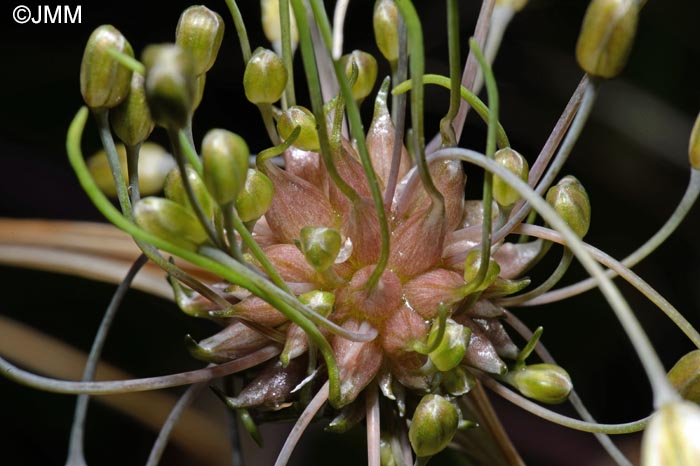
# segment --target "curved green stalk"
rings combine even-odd
[[[240,11],[235,0],[225,0],[231,14],[238,36],[243,58],[244,64],[248,62],[251,56],[251,48],[245,25]]]
[[[122,212],[128,217],[132,217],[132,206],[130,200],[127,184],[123,173],[110,128],[107,109],[96,109],[92,111],[97,123],[98,129],[101,142],[105,151],[115,187],[119,204]]]
[[[461,85],[460,90],[461,98],[469,103],[472,108],[477,112],[484,122],[488,123],[489,119],[489,109],[478,97],[468,89]],[[424,74],[422,83],[429,84],[438,85],[450,90],[450,79],[444,76],[433,74]],[[509,141],[503,126],[499,122],[497,125],[497,144],[499,148],[511,147]],[[402,94],[412,89],[412,81],[405,81],[395,86],[391,94]]]
[[[197,153],[193,145],[191,140],[183,129],[178,132],[178,137],[182,151],[187,158],[188,161],[193,168],[201,177],[203,171],[202,162]]]
[[[109,54],[122,65],[141,75],[145,75],[145,66],[139,61],[133,57],[124,53],[120,51],[115,48],[111,48],[107,50],[108,55]]]
[[[567,271],[573,258],[573,255],[570,250],[565,249],[559,263],[553,273],[543,282],[537,287],[525,293],[516,296],[512,296],[497,300],[497,304],[500,306],[507,307],[524,303],[545,293],[555,286]]]
[[[280,16],[282,55],[283,60],[287,73],[288,78],[286,84],[284,96],[285,96],[283,110],[290,106],[295,105],[296,100],[294,86],[293,63],[293,53],[291,45],[291,34],[290,15],[289,0],[279,0],[279,8]]]
[[[447,20],[448,42],[450,77],[450,102],[448,112],[443,118],[440,123],[440,131],[442,138],[442,143],[443,147],[452,147],[457,145],[457,140],[453,126],[453,122],[458,112],[460,103],[461,75],[459,38],[459,10],[457,0],[447,0]]]

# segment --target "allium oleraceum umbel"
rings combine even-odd
[[[498,120],[498,94],[490,67],[506,24],[526,2],[500,1],[486,3],[478,24],[492,27],[485,42],[483,30],[470,44],[471,53],[461,77],[457,0],[447,0],[451,77],[424,74],[421,24],[410,0],[377,0],[373,20],[377,44],[394,73],[380,84],[369,129],[365,134],[357,107],[374,92],[377,75],[376,58],[357,50],[342,57],[342,21],[347,2],[338,2],[332,30],[320,1],[262,2],[263,27],[275,51],[261,48],[251,52],[236,2],[228,2],[247,65],[242,81],[247,98],[258,107],[273,146],[251,158],[245,137],[219,128],[207,132],[197,155],[192,135],[192,119],[223,37],[223,19],[205,6],[191,7],[182,14],[174,43],[148,46],[138,63],[127,40],[112,26],[100,26],[88,40],[81,70],[81,91],[98,124],[122,211],[118,213],[99,192],[80,155],[79,140],[87,113],[82,109],[71,128],[67,145],[72,163],[90,197],[113,223],[133,235],[144,254],[168,272],[177,302],[186,313],[222,323],[222,331],[201,341],[187,340],[192,356],[219,365],[193,382],[242,371],[248,384],[235,394],[214,390],[256,436],[255,423],[271,419],[299,419],[277,461],[284,465],[306,424],[319,412],[330,419],[328,429],[341,433],[364,421],[367,426],[369,465],[423,463],[453,442],[480,464],[523,464],[490,414],[482,384],[541,416],[577,429],[608,434],[643,430],[646,421],[617,426],[595,424],[575,396],[572,400],[586,422],[555,415],[503,387],[504,382],[526,397],[545,403],[564,403],[573,391],[570,376],[543,351],[541,363],[527,363],[543,331],[530,332],[505,307],[559,299],[586,289],[585,283],[561,296],[549,292],[576,256],[597,281],[633,342],[649,376],[659,412],[656,423],[669,431],[698,423],[696,419],[676,423],[672,416],[697,416],[697,409],[685,408],[631,311],[595,260],[636,284],[642,282],[623,265],[580,241],[592,222],[588,193],[577,179],[567,175],[552,185],[586,121],[600,83],[622,71],[634,37],[641,3],[631,0],[593,0],[585,18],[577,50],[578,61],[587,73],[534,167],[512,147]],[[176,165],[162,180],[164,197],[140,197],[137,168],[140,148],[156,123],[169,133]],[[423,85],[438,84],[450,88],[450,106],[434,142],[423,142]],[[486,155],[456,147],[470,105],[489,126]],[[551,278],[531,289],[525,273],[546,254],[554,241],[566,245],[561,261]],[[673,443],[664,438],[645,441],[646,464],[695,464],[697,449],[687,448],[683,460],[658,462],[669,455],[656,449]],[[308,108],[296,103],[291,63],[299,45],[311,99]],[[465,161],[486,169],[482,200],[465,200]],[[217,283],[204,284],[162,256],[160,250],[186,260],[220,277]],[[700,336],[669,303],[657,303],[698,345]],[[685,394],[694,391],[697,367],[675,370]],[[697,196],[697,126],[691,140],[691,196]],[[127,178],[112,140],[110,127],[125,144]],[[503,324],[507,321],[527,342],[521,350],[511,339]],[[411,96],[411,132],[404,138],[406,92]],[[544,219],[545,228],[523,222],[532,207]],[[665,238],[655,238],[627,264],[640,260]],[[610,442],[602,442],[619,464],[629,464]],[[488,104],[475,97],[483,81],[487,86]],[[86,384],[78,392],[99,393],[98,385]],[[486,428],[492,439],[474,443]],[[683,431],[680,442],[692,442],[692,434]],[[106,184],[93,162],[92,175]],[[661,427],[650,436],[668,435]]]

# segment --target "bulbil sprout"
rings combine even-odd
[[[316,120],[312,112],[306,108],[301,106],[292,106],[281,115],[277,123],[277,129],[280,136],[284,139],[288,139],[292,134],[297,126],[301,129],[300,133],[293,145],[301,149],[308,151],[315,151],[319,150],[319,141]]]

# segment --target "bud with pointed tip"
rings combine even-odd
[[[144,77],[137,73],[132,73],[130,88],[127,98],[117,106],[111,110],[109,115],[112,128],[119,139],[128,145],[134,146],[146,140],[154,128],[154,124],[146,100],[144,84]]]
[[[282,114],[277,123],[277,127],[280,137],[285,140],[289,138],[297,126],[301,127],[301,131],[293,145],[301,149],[309,151],[319,151],[319,143],[316,120],[312,112],[306,108],[301,106],[292,106]]]
[[[700,350],[694,350],[681,358],[668,373],[669,380],[683,398],[696,403],[700,403]]]
[[[247,64],[244,73],[243,82],[246,98],[251,102],[255,104],[271,104],[277,102],[281,97],[284,92],[287,83],[288,75],[287,70],[281,58],[271,50],[262,48],[258,48],[253,54]]]
[[[399,12],[394,0],[380,0],[375,3],[373,18],[373,25],[376,43],[378,48],[384,57],[391,63],[397,63],[399,52],[398,21]]]
[[[661,407],[654,415],[645,430],[642,442],[642,466],[690,466],[700,464],[700,442],[697,435],[700,431],[700,407],[692,402],[683,400],[671,402]]]
[[[477,248],[469,251],[466,256],[464,270],[464,278],[467,286],[472,292],[483,291],[496,281],[500,272],[500,266],[496,261],[490,258],[486,273],[481,283],[473,289],[471,284],[477,277],[478,272],[481,266],[482,258],[481,248]]]
[[[206,241],[207,237],[206,233],[194,215],[181,205],[168,199],[155,197],[148,197],[139,201],[134,208],[134,217],[137,224],[146,231],[186,249],[196,250],[198,246]]]
[[[271,204],[274,194],[274,186],[271,180],[265,174],[260,171],[252,169],[248,169],[244,185],[236,199],[236,208],[240,218],[244,222],[248,222],[256,220],[266,213]]]
[[[552,206],[572,230],[580,237],[584,237],[590,227],[591,217],[591,207],[589,198],[585,189],[578,179],[570,175],[561,179],[558,184],[550,188],[547,193],[546,198],[547,202]]]
[[[138,164],[139,186],[141,194],[145,196],[155,194],[163,190],[166,177],[175,165],[174,158],[162,147],[156,143],[147,142],[142,145],[140,152]],[[100,150],[89,158],[87,162],[89,171],[99,188],[107,195],[113,198],[117,196],[113,178],[104,149]],[[116,144],[117,153],[122,171],[128,179],[126,155],[126,149],[124,144]]]
[[[325,227],[303,227],[300,232],[300,240],[299,245],[308,263],[318,271],[323,271],[332,266],[339,252],[342,245],[342,241],[340,233],[336,230]]]
[[[214,218],[216,210],[216,205],[198,173],[191,166],[187,165],[186,170],[189,182],[194,194],[208,219]],[[179,204],[188,209],[192,214],[194,211],[184,187],[183,181],[178,167],[174,167],[168,174],[165,180],[164,192],[165,197]]]
[[[638,22],[639,8],[637,0],[592,0],[587,10],[578,40],[576,51],[576,55],[579,65],[589,74],[604,78],[611,78],[617,76],[625,66],[632,46]]]
[[[224,22],[219,14],[202,5],[188,7],[181,15],[176,28],[176,44],[191,53],[194,61],[195,75],[200,75],[206,72],[213,66],[223,39],[224,27]]]
[[[376,81],[378,69],[376,59],[368,53],[358,50],[354,50],[351,54],[345,55],[340,59],[346,75],[349,79],[353,73],[353,67],[357,67],[357,78],[351,87],[352,94],[354,99],[360,101],[369,95],[372,91]]]
[[[700,113],[696,120],[691,133],[689,143],[689,158],[691,166],[696,170],[700,170]]]
[[[418,457],[425,457],[435,455],[448,446],[457,431],[459,420],[459,413],[453,404],[440,395],[431,394],[423,396],[414,413],[409,432],[409,439],[414,451]]]
[[[573,387],[569,374],[562,367],[552,364],[542,363],[523,367],[517,370],[513,373],[509,373],[508,377],[513,385],[525,396],[544,403],[557,404],[566,401]]]
[[[190,53],[173,44],[149,45],[143,52],[142,59],[146,69],[145,84],[146,98],[154,121],[160,125],[179,129],[185,127],[191,114],[197,92],[196,77],[192,57]]]
[[[250,153],[246,142],[239,135],[223,129],[214,129],[205,134],[202,144],[203,180],[213,198],[222,206],[233,202],[244,187]]]
[[[500,150],[495,153],[495,162],[507,169],[524,181],[527,181],[529,172],[529,166],[525,158],[516,151],[508,147]],[[493,176],[493,197],[501,206],[508,206],[513,204],[519,200],[520,196],[517,191],[498,176]]]
[[[279,0],[261,0],[261,16],[263,31],[266,37],[272,44],[277,53],[281,53],[281,40],[282,42],[279,4]],[[291,3],[290,5],[290,35],[292,50],[295,50],[298,43],[298,29],[296,23],[295,17],[291,10]]]
[[[129,92],[132,71],[117,61],[108,51],[114,49],[133,58],[133,50],[130,44],[118,30],[110,25],[102,25],[95,29],[90,36],[87,42],[82,59],[80,73],[80,87],[82,96],[88,107],[93,108],[112,108],[124,100]]]
[[[464,358],[470,337],[470,329],[464,327],[451,319],[447,319],[445,331],[443,338],[436,349],[429,354],[430,359],[437,369],[443,372],[450,371],[459,365]],[[438,329],[438,325],[433,325],[427,344],[432,344],[437,335]]]

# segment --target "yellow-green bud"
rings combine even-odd
[[[681,358],[668,373],[669,380],[683,398],[696,403],[700,403],[700,350],[694,350]]]
[[[139,186],[141,194],[145,196],[155,194],[163,190],[164,182],[169,171],[175,166],[175,162],[171,155],[161,146],[147,141],[141,146],[138,163]],[[115,198],[117,195],[112,174],[108,163],[106,154],[104,150],[100,150],[87,160],[87,165],[91,175],[100,189],[108,196]],[[126,151],[124,144],[115,144],[122,172],[128,182]]]
[[[332,312],[335,300],[335,295],[332,293],[318,290],[314,290],[300,295],[298,298],[300,302],[306,305],[319,314],[326,317]]]
[[[132,74],[129,94],[126,99],[113,109],[111,110],[109,115],[112,128],[119,139],[128,145],[134,146],[148,139],[154,127],[154,123],[151,117],[146,100],[144,84],[144,77],[136,72]]]
[[[205,134],[202,144],[203,180],[213,198],[222,206],[234,201],[243,188],[246,178],[250,154],[247,143],[239,135],[223,129],[214,129]]]
[[[133,57],[133,49],[125,38],[117,29],[110,25],[102,25],[95,29],[88,39],[82,59],[80,73],[80,87],[82,96],[88,107],[93,108],[112,108],[125,99],[129,91],[132,71],[117,61],[108,51],[112,49]]]
[[[692,129],[689,142],[689,158],[691,166],[698,171],[700,168],[700,114],[699,114]]]
[[[281,40],[282,42],[279,4],[279,0],[261,0],[261,16],[263,31],[268,41],[273,44],[273,47],[279,54],[281,50]],[[291,9],[291,2],[290,4],[290,37],[292,48],[294,51],[298,43],[298,29],[296,23],[295,17]]]
[[[369,95],[372,91],[376,81],[378,69],[376,59],[368,53],[359,50],[355,50],[351,53],[340,58],[347,77],[350,78],[353,72],[353,65],[357,67],[357,78],[351,87],[352,95],[355,100],[362,100]]]
[[[482,258],[481,250],[478,248],[468,252],[465,260],[464,277],[467,286],[470,286],[470,283],[476,279],[481,264]],[[485,276],[481,283],[476,288],[471,290],[472,292],[483,291],[496,281],[500,272],[500,265],[494,260],[490,259]]]
[[[248,169],[244,186],[236,200],[236,208],[240,218],[244,222],[248,222],[256,220],[266,213],[270,206],[274,195],[274,186],[271,180],[265,174],[260,171],[252,169]]]
[[[194,250],[207,239],[206,233],[194,215],[181,205],[168,199],[155,197],[148,197],[139,201],[134,208],[134,217],[137,225],[150,233],[186,249]]]
[[[394,0],[378,0],[375,5],[373,16],[373,25],[376,43],[378,48],[384,57],[391,63],[397,63],[399,52],[398,21],[399,12]]]
[[[447,319],[446,326],[443,338],[436,349],[429,354],[429,358],[437,369],[444,372],[452,370],[460,364],[464,358],[469,341],[470,333],[469,329],[451,319]],[[436,337],[439,329],[438,325],[434,325],[430,333],[428,340],[428,344],[432,344]]]
[[[442,386],[446,392],[453,396],[461,396],[469,392],[476,383],[475,377],[469,372],[461,366],[458,366],[448,372],[444,372],[442,376]]]
[[[312,112],[306,108],[301,106],[292,106],[285,111],[280,117],[277,123],[277,128],[280,136],[284,139],[289,138],[298,125],[301,129],[300,133],[293,145],[301,149],[309,151],[319,151],[319,142],[316,124],[316,120]]]
[[[380,466],[399,466],[394,456],[390,441],[386,439],[383,434],[380,438]]]
[[[299,246],[307,261],[316,271],[325,271],[333,264],[338,255],[342,245],[342,241],[340,233],[336,230],[324,227],[305,227],[300,230],[300,239]]]
[[[584,237],[590,227],[591,217],[591,205],[586,191],[581,183],[573,176],[569,175],[561,179],[558,184],[549,189],[546,196],[547,201],[557,212],[573,231],[580,237]]]
[[[255,104],[271,104],[277,102],[281,97],[285,89],[288,77],[286,68],[281,58],[271,50],[262,48],[258,48],[251,57],[246,66],[243,79],[243,83],[246,97],[251,102]]]
[[[187,195],[179,169],[175,166],[168,174],[165,180],[164,193],[166,198],[171,200],[181,205],[194,214],[194,210]],[[187,166],[186,170],[189,182],[194,194],[207,218],[213,219],[216,211],[216,205],[199,175],[192,167]]]
[[[495,152],[495,161],[502,166],[517,176],[523,181],[527,181],[529,172],[529,166],[526,159],[516,151],[510,148],[505,148]],[[493,197],[501,206],[508,206],[513,204],[519,200],[520,196],[518,192],[499,177],[494,175],[493,180]]]
[[[201,5],[188,7],[181,15],[176,30],[176,44],[191,53],[194,61],[195,74],[200,75],[208,71],[214,64],[222,42],[225,26],[223,20],[219,14]]]
[[[636,0],[592,0],[587,10],[578,40],[576,51],[576,55],[579,65],[589,74],[604,78],[611,78],[617,76],[625,66],[633,43],[638,21],[639,7]]]
[[[700,407],[692,402],[682,400],[668,403],[660,408],[654,415],[645,430],[642,442],[641,466],[688,466],[700,464],[700,442],[697,435],[700,431]]]
[[[552,364],[543,363],[523,367],[508,375],[514,386],[525,396],[544,403],[555,404],[566,401],[573,387],[569,374],[562,367]]]
[[[527,4],[528,0],[496,0],[495,4],[498,6],[502,6],[511,8],[515,12],[522,10]]]
[[[418,457],[425,457],[435,455],[448,446],[457,431],[459,420],[459,414],[455,406],[442,396],[432,394],[423,396],[414,413],[409,432],[409,439],[414,451]]]
[[[191,54],[174,44],[149,45],[143,53],[142,60],[146,68],[145,87],[147,101],[154,121],[160,125],[170,128],[180,129],[186,126],[193,107],[197,90],[195,71]]]

